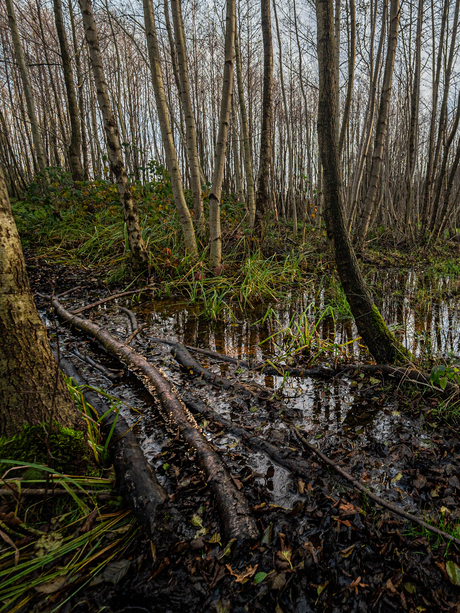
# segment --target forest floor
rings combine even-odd
[[[38,306],[60,351],[80,368],[89,382],[115,399],[134,430],[169,497],[157,517],[157,535],[151,540],[145,537],[114,488],[112,471],[103,465],[84,482],[96,492],[92,498],[76,491],[82,482],[77,479],[67,484],[74,497],[49,495],[45,501],[25,496],[0,496],[0,528],[3,541],[0,556],[0,611],[121,612],[253,612],[460,611],[460,548],[454,543],[436,536],[379,507],[353,488],[300,443],[291,426],[299,427],[306,438],[358,480],[389,501],[459,538],[460,494],[460,439],[455,418],[458,401],[426,389],[360,375],[323,380],[271,379],[207,358],[199,360],[218,376],[271,387],[276,408],[281,402],[286,411],[273,410],[273,402],[248,399],[212,386],[182,371],[165,346],[148,340],[157,337],[184,342],[188,337],[177,333],[192,321],[179,325],[176,311],[156,320],[145,298],[108,303],[91,312],[90,317],[122,339],[130,334],[118,305],[128,306],[146,326],[134,347],[165,372],[180,393],[190,392],[221,416],[275,446],[284,456],[309,466],[303,477],[290,473],[260,452],[255,453],[217,419],[202,417],[197,421],[227,465],[236,488],[244,494],[260,534],[256,541],[242,544],[225,542],[215,501],[191,451],[165,423],[157,406],[127,369],[114,384],[74,357],[77,349],[118,373],[121,367],[94,342],[63,324],[58,329],[45,295],[80,287],[62,300],[70,309],[109,295],[107,287],[96,270],[64,265],[28,252],[29,275]],[[193,337],[205,349],[213,331]],[[383,258],[372,254],[366,258],[382,262]]]

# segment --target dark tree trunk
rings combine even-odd
[[[319,79],[318,130],[320,157],[324,174],[324,195],[327,209],[326,222],[333,238],[336,266],[359,332],[374,358],[380,363],[396,363],[405,361],[409,355],[407,350],[397,341],[384,322],[377,308],[373,303],[370,293],[362,275],[345,224],[337,131],[336,92],[337,86],[334,67],[335,53],[334,26],[334,11],[333,0],[317,0],[317,27]]]
[[[264,217],[268,211],[270,202],[269,193],[270,169],[272,158],[272,144],[273,102],[273,52],[271,23],[270,0],[261,0],[261,17],[263,38],[264,54],[264,68],[261,135],[260,148],[260,158],[258,182],[256,198],[255,229],[260,236],[262,231]]]

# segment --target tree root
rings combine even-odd
[[[110,433],[114,422],[116,422],[112,432],[113,443],[109,444],[109,449],[116,474],[120,493],[127,500],[134,511],[135,516],[146,531],[151,539],[155,533],[155,527],[156,513],[159,506],[166,500],[167,496],[145,458],[137,442],[134,434],[123,417],[110,410],[109,406],[99,398],[96,393],[86,388],[86,383],[72,363],[64,359],[60,359],[60,367],[62,371],[79,385],[85,399],[93,408],[100,417],[107,414],[102,421],[102,429],[106,438]]]
[[[228,540],[236,539],[240,542],[247,539],[253,540],[258,538],[258,532],[255,520],[251,515],[248,505],[243,494],[237,490],[225,465],[206,439],[192,416],[178,397],[164,375],[130,347],[112,337],[107,331],[83,318],[75,316],[64,309],[57,299],[53,298],[52,303],[59,316],[97,339],[107,351],[114,355],[131,369],[142,382],[153,397],[158,398],[171,428],[177,427],[185,442],[195,450],[198,463],[205,474],[215,496],[225,535]]]

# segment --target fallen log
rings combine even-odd
[[[67,376],[72,378],[80,387],[86,402],[93,407],[99,417],[106,415],[102,421],[101,426],[103,432],[106,437],[112,432],[113,443],[108,446],[117,479],[118,488],[121,494],[128,502],[133,509],[137,519],[146,531],[150,538],[154,537],[157,509],[166,500],[167,495],[157,480],[155,474],[148,463],[137,442],[134,434],[125,419],[114,411],[110,411],[110,407],[93,391],[85,387],[86,383],[79,372],[71,362],[65,359],[60,359],[60,368]]]
[[[248,505],[243,494],[237,490],[225,465],[204,436],[193,417],[176,394],[162,372],[149,363],[132,348],[117,340],[99,326],[83,318],[73,315],[64,308],[57,299],[53,298],[52,303],[59,316],[97,339],[107,351],[124,363],[142,382],[153,397],[159,400],[171,428],[176,427],[187,444],[195,450],[197,460],[216,498],[217,508],[222,521],[224,533],[228,540],[235,539],[239,541],[258,539],[258,532],[255,520],[252,516]]]

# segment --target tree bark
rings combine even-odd
[[[0,353],[0,437],[10,437],[17,433],[25,423],[36,423],[54,420],[65,426],[72,426],[76,423],[77,417],[69,394],[52,354],[45,327],[39,316],[34,303],[27,276],[19,235],[14,221],[2,168],[0,166],[0,338],[2,339]]]
[[[204,229],[204,224],[202,190],[195,123],[191,99],[185,37],[181,6],[181,0],[171,0],[171,7],[172,11],[179,78],[179,91],[185,118],[187,149],[190,172],[190,179],[194,205],[194,219],[202,232]]]
[[[365,240],[375,208],[377,200],[379,183],[383,159],[383,151],[388,123],[392,83],[399,27],[400,11],[399,4],[399,0],[391,0],[390,11],[390,25],[388,45],[379,111],[377,122],[374,150],[373,154],[370,178],[370,182],[364,203],[363,208],[360,225],[357,232],[356,240],[359,246]]]
[[[54,0],[54,11],[56,28],[58,36],[61,54],[65,86],[67,95],[69,117],[71,128],[71,137],[69,147],[69,162],[72,175],[74,181],[83,181],[83,170],[81,160],[81,133],[78,108],[75,91],[70,57],[63,19],[61,0]]]
[[[79,0],[82,14],[86,40],[89,48],[92,68],[96,87],[98,103],[102,114],[106,136],[109,160],[111,169],[116,178],[118,191],[123,208],[128,237],[134,267],[140,267],[146,264],[148,260],[148,254],[142,236],[138,216],[137,207],[132,196],[128,178],[123,160],[118,130],[111,106],[106,83],[99,44],[97,29],[93,13],[91,0]]]
[[[240,113],[241,127],[243,138],[244,164],[246,179],[246,190],[247,196],[246,201],[249,217],[249,224],[251,229],[254,229],[255,213],[255,196],[251,141],[244,92],[242,74],[242,67],[239,40],[239,30],[237,29],[235,33],[235,57],[239,107]]]
[[[35,108],[31,83],[30,84],[29,72],[25,61],[24,54],[18,31],[14,9],[13,0],[6,0],[6,4],[8,15],[8,19],[12,37],[15,55],[18,65],[23,87],[32,134],[33,143],[38,164],[40,170],[44,170],[47,166],[43,143]]]
[[[236,9],[235,0],[227,0],[225,47],[225,59],[218,133],[211,190],[209,198],[210,254],[210,267],[213,269],[221,265],[222,245],[220,218],[221,194],[229,127],[231,104],[233,92],[233,76],[235,49]]]
[[[260,149],[259,172],[256,199],[255,230],[261,236],[263,231],[264,217],[269,212],[270,202],[269,193],[270,167],[272,163],[272,135],[273,113],[273,52],[271,23],[270,0],[261,0],[261,18],[263,39],[264,55],[264,66],[262,112],[262,119],[260,143]]]
[[[180,172],[170,122],[161,68],[160,57],[152,0],[143,0],[145,31],[150,62],[152,80],[163,143],[165,150],[168,170],[170,175],[175,204],[177,209],[184,237],[185,249],[193,254],[197,254],[197,248],[194,228],[191,216],[185,200]]]
[[[318,130],[320,157],[323,168],[325,202],[328,209],[326,220],[332,235],[337,270],[359,332],[374,358],[380,363],[393,363],[404,362],[409,355],[408,351],[398,342],[387,327],[373,302],[368,288],[361,273],[345,224],[340,163],[338,152],[338,142],[336,125],[338,120],[335,106],[337,84],[335,79],[334,62],[335,43],[334,38],[334,11],[333,0],[316,0],[319,82]]]

